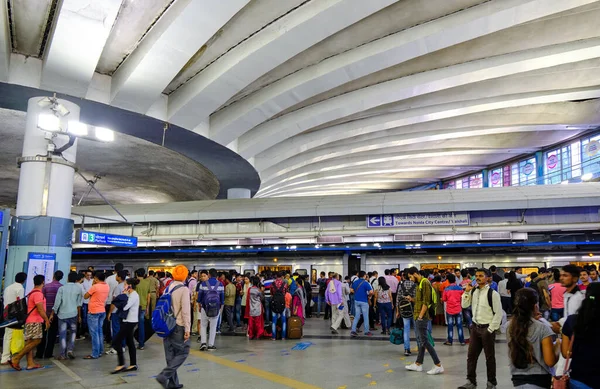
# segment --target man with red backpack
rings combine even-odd
[[[216,350],[214,343],[216,335],[217,327],[221,311],[224,304],[224,286],[217,278],[217,271],[214,269],[209,269],[210,278],[206,281],[201,283],[198,289],[198,301],[201,305],[201,312],[200,316],[201,322],[201,345],[200,350],[203,351],[207,350],[212,351]],[[210,324],[210,330],[208,344],[206,342],[207,328]]]
[[[272,316],[272,339],[276,341],[277,333],[277,323],[280,318],[282,322],[282,340],[285,340],[286,335],[287,319],[284,312],[285,312],[286,305],[285,296],[288,291],[288,285],[284,278],[284,272],[282,271],[277,274],[277,278],[271,283],[270,290],[272,298],[270,304],[270,308]]]

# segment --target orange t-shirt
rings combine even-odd
[[[285,295],[285,300],[286,308],[291,308],[292,298],[291,294],[288,291]]]
[[[32,312],[26,317],[26,323],[43,323],[44,320],[36,307],[37,303],[42,303],[45,310],[46,304],[46,300],[42,292],[38,289],[34,289],[28,296],[27,301],[28,308],[28,312]]]
[[[88,309],[89,313],[96,314],[105,312],[105,303],[108,297],[109,291],[109,285],[104,282],[100,282],[93,285],[87,292],[91,295],[88,305]]]

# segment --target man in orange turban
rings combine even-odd
[[[188,268],[183,265],[177,265],[173,270],[172,272],[173,280],[183,282],[185,282],[189,273]]]

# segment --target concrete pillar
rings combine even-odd
[[[227,198],[230,199],[250,199],[251,197],[251,192],[249,189],[241,188],[229,188],[227,192]]]
[[[46,132],[37,127],[39,113],[51,113],[49,107],[42,107],[37,103],[45,97],[34,97],[29,100],[21,165],[16,214],[11,223],[11,229],[6,276],[8,280],[14,279],[15,274],[22,271],[28,272],[28,280],[26,284],[26,291],[32,288],[33,273],[46,275],[47,282],[51,281],[53,272],[61,269],[67,276],[70,269],[73,222],[70,218],[73,192],[74,168],[76,160],[77,141],[60,156],[54,156],[47,150],[50,143],[46,136]],[[76,104],[63,100],[57,101],[69,110],[68,114],[60,118],[61,128],[67,128],[68,121],[79,121],[80,108]],[[57,149],[68,142],[68,136],[59,135],[52,139]]]

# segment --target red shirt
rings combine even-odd
[[[285,279],[277,279],[272,282],[270,289],[271,291],[271,295],[274,296],[277,290],[282,290],[283,288],[283,292],[284,296],[287,292],[288,290],[288,285]]]
[[[464,290],[459,285],[453,284],[445,288],[442,297],[442,301],[446,302],[446,312],[451,315],[455,315],[462,312],[461,301]]]
[[[42,303],[44,308],[46,307],[46,300],[41,290],[37,289],[33,289],[28,296],[27,301],[28,308],[28,312],[32,312],[27,316],[26,323],[43,323],[44,321],[38,310],[36,306],[38,303]]]

